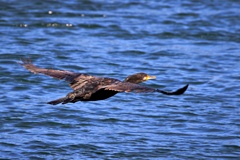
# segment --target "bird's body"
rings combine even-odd
[[[155,76],[150,76],[144,73],[139,73],[132,75],[128,76],[123,82],[117,79],[111,78],[97,77],[86,74],[77,73],[61,70],[46,69],[37,67],[30,62],[32,61],[24,59],[20,64],[27,69],[35,74],[40,73],[44,74],[51,77],[64,80],[68,82],[73,91],[69,93],[64,97],[47,103],[55,105],[60,103],[64,104],[69,102],[74,103],[78,101],[92,101],[103,100],[113,96],[120,92],[134,92],[138,93],[145,92],[158,92],[169,95],[179,95],[184,93],[187,89],[188,85],[174,92],[168,92],[143,86],[138,84],[149,79],[155,79]]]

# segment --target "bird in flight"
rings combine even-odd
[[[59,104],[74,103],[80,101],[92,101],[103,100],[113,96],[120,92],[133,92],[137,93],[152,92],[158,92],[167,95],[180,95],[184,93],[188,88],[188,84],[181,88],[173,92],[169,92],[140,85],[138,84],[151,79],[156,79],[156,76],[151,76],[145,73],[137,73],[129,76],[123,81],[118,80],[118,79],[102,77],[98,77],[86,74],[72,72],[63,70],[59,70],[40,68],[36,66],[32,63],[30,59],[23,59],[18,63],[21,65],[32,73],[36,74],[40,73],[57,79],[64,80],[68,82],[73,91],[69,93],[64,97],[48,102],[48,104],[55,105]]]

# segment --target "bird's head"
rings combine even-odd
[[[124,81],[125,82],[135,83],[136,84],[141,83],[148,80],[152,79],[156,79],[156,76],[151,76],[145,73],[138,73],[131,75],[127,77]]]

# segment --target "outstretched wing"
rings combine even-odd
[[[146,92],[152,92],[156,91],[155,89],[147,87],[140,85],[127,82],[117,82],[109,85],[103,86],[102,85],[101,89],[110,90],[120,92],[133,92],[137,93]]]
[[[61,79],[69,82],[73,82],[73,80],[77,77],[81,75],[80,73],[76,73],[62,70],[56,70],[50,69],[38,68],[37,66],[33,65],[30,59],[23,59],[21,60],[23,61],[18,63],[23,66],[23,67],[27,69],[31,72],[36,74],[41,73],[57,79]]]
[[[163,94],[170,95],[178,95],[182,94],[187,90],[188,86],[189,85],[184,86],[184,87],[177,90],[173,92],[169,92],[157,89],[152,89],[154,88],[147,87],[140,85],[127,82],[119,82],[109,85],[101,87],[102,88],[106,89],[104,90],[109,90],[121,92],[133,92],[137,93],[148,92],[159,92]]]

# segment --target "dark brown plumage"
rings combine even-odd
[[[69,102],[74,103],[78,101],[92,101],[103,100],[113,96],[120,92],[133,92],[137,93],[146,92],[159,92],[168,95],[179,95],[184,93],[188,89],[188,85],[181,88],[174,92],[168,92],[139,85],[139,83],[143,82],[150,79],[155,79],[155,76],[150,76],[144,73],[139,73],[128,76],[124,81],[122,81],[112,78],[104,78],[92,76],[87,74],[77,73],[61,70],[46,69],[37,67],[31,63],[31,59],[23,59],[19,64],[26,68],[31,72],[36,74],[41,73],[54,78],[64,80],[68,82],[73,91],[69,93],[64,97],[47,103],[54,105],[61,103],[64,104]]]

